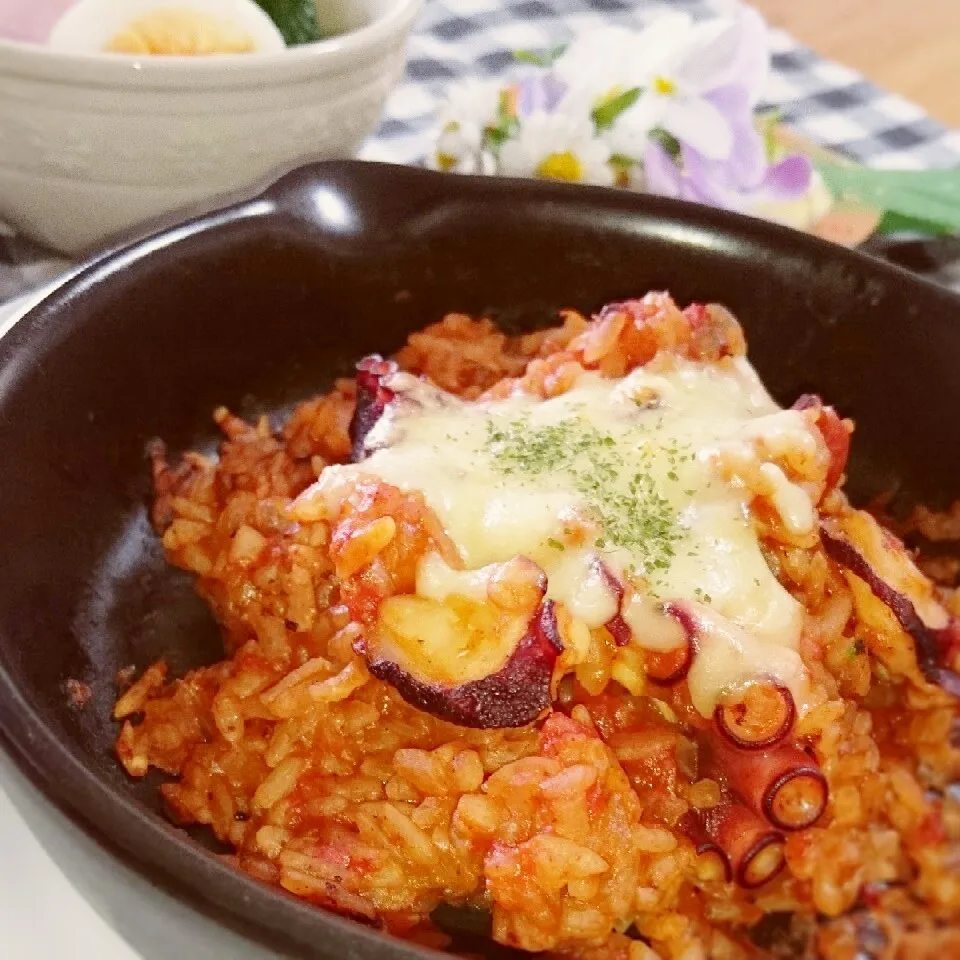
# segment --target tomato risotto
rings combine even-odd
[[[957,734],[960,601],[923,574],[904,545],[869,513],[852,508],[841,489],[853,425],[815,395],[780,409],[746,359],[743,333],[733,315],[718,305],[677,306],[665,293],[609,305],[592,319],[567,311],[556,329],[509,337],[488,321],[453,314],[413,336],[392,360],[369,356],[328,394],[301,404],[280,430],[215,411],[224,439],[216,459],[193,452],[169,462],[161,443],[154,447],[155,523],[170,562],[190,572],[223,628],[225,659],[175,679],[157,662],[119,696],[117,754],[132,777],[156,768],[172,776],[160,789],[176,822],[209,825],[242,871],[314,903],[424,944],[444,948],[461,917],[487,925],[491,939],[523,950],[585,960],[691,960],[775,957],[893,960],[960,957],[960,738]]]

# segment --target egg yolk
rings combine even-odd
[[[166,9],[155,11],[131,22],[111,38],[105,46],[104,51],[138,55],[171,55],[184,56],[251,52],[255,50],[254,40],[238,26],[203,13],[189,10]]]

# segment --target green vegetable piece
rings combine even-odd
[[[288,47],[311,43],[324,39],[318,23],[316,0],[255,0],[258,4],[269,16],[280,31]]]

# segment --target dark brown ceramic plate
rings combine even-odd
[[[960,406],[960,300],[880,261],[759,221],[661,199],[542,183],[460,178],[385,166],[338,162],[292,173],[256,199],[174,228],[93,262],[24,317],[0,344],[0,734],[10,756],[50,803],[97,839],[80,841],[79,879],[96,872],[142,878],[183,901],[291,957],[408,958],[417,952],[360,926],[298,903],[235,872],[207,849],[205,839],[174,830],[161,815],[154,780],[132,783],[112,760],[114,679],[118,667],[166,655],[175,671],[218,657],[217,630],[185,577],[165,566],[144,514],[150,487],[143,445],[159,434],[175,449],[212,441],[210,410],[220,402],[246,413],[276,410],[321,389],[365,352],[394,350],[408,333],[452,310],[491,315],[512,328],[549,324],[560,307],[590,308],[653,288],[669,288],[679,300],[722,300],[742,318],[754,361],[774,392],[785,401],[814,388],[859,422],[851,486],[861,499],[891,488],[905,497],[937,502],[960,494],[960,451],[955,420]],[[90,684],[94,696],[84,708],[72,707],[63,689],[68,677]],[[151,932],[151,958],[176,955],[160,925]]]

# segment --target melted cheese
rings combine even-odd
[[[596,550],[566,548],[558,557],[555,547],[548,552],[541,550],[541,564],[548,573],[548,597],[565,604],[573,616],[591,628],[604,624],[619,612],[619,595],[603,572],[601,556]]]
[[[487,600],[491,569],[489,567],[473,570],[454,570],[437,553],[428,553],[418,565],[416,576],[416,594],[441,603],[451,596],[460,596],[481,603]]]
[[[748,506],[752,495],[739,482],[726,480],[717,462],[722,450],[735,448],[759,467],[769,502],[790,532],[811,528],[815,514],[807,492],[789,480],[781,466],[806,462],[816,451],[816,442],[802,413],[778,408],[745,358],[712,365],[678,361],[664,373],[641,368],[618,380],[585,373],[568,393],[544,401],[519,394],[498,400],[465,403],[407,374],[395,374],[387,384],[398,396],[365,440],[368,457],[360,464],[328,467],[307,498],[319,495],[334,499],[344,483],[364,474],[424,495],[455,545],[468,572],[522,554],[534,560],[548,575],[548,595],[565,604],[573,616],[592,630],[623,612],[639,645],[662,650],[682,642],[682,637],[650,608],[658,599],[698,601],[739,628],[736,641],[714,641],[689,675],[698,708],[709,713],[725,687],[761,673],[795,688],[802,608],[776,579],[763,556]],[[607,440],[617,476],[603,488],[620,498],[631,495],[630,479],[643,474],[666,504],[676,536],[669,562],[651,569],[643,551],[610,541],[582,482],[591,465],[580,458],[549,471],[503,463],[490,439],[502,430],[534,432],[553,427],[599,431]],[[421,564],[417,591],[432,598],[456,592],[479,597],[483,583],[470,573],[455,573],[434,558]],[[631,584],[623,611],[616,580]]]
[[[763,463],[760,468],[761,475],[768,484],[768,495],[787,529],[793,534],[805,534],[813,528],[816,518],[813,506],[807,493],[789,481],[782,469],[775,463]]]
[[[629,597],[623,607],[622,614],[633,635],[644,649],[660,652],[664,652],[676,649],[687,643],[686,631],[675,618],[665,615],[660,604],[651,597],[640,594],[634,594]]]
[[[722,617],[702,604],[691,605],[697,625],[696,650],[687,679],[692,704],[703,716],[711,716],[720,693],[726,690],[737,690],[758,679],[774,679],[791,691],[798,712],[802,715],[807,711],[810,699],[809,676],[798,652],[790,646],[766,642]]]

